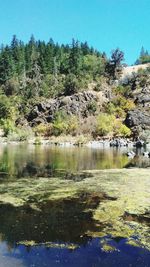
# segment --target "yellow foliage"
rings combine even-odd
[[[37,136],[50,136],[52,132],[52,124],[41,124],[43,123],[40,124],[34,128],[34,131]]]
[[[101,136],[110,135],[121,136],[126,137],[131,135],[131,132],[129,128],[123,124],[121,120],[116,118],[114,115],[111,115],[102,113],[102,114],[99,115],[97,119],[96,134],[97,135]]]
[[[113,129],[114,127],[114,135],[119,135],[125,137],[127,137],[131,135],[131,131],[127,126],[123,124],[121,120],[117,119],[115,119]]]
[[[79,126],[79,122],[76,116],[70,116],[67,121],[68,126],[67,129],[67,133],[70,134],[75,135],[77,130]]]
[[[96,131],[97,135],[104,136],[112,132],[113,130],[113,123],[115,119],[115,116],[114,115],[110,115],[103,113],[101,113],[97,118],[97,122]]]

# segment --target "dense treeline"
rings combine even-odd
[[[105,53],[101,53],[89,46],[86,42],[81,44],[73,39],[71,45],[60,45],[56,43],[51,39],[47,43],[44,41],[36,41],[33,35],[26,45],[15,36],[14,35],[10,45],[2,46],[0,53],[0,85],[5,94],[8,96],[16,94],[20,94],[26,98],[30,98],[36,96],[54,96],[66,89],[66,94],[72,93],[68,90],[76,90],[76,87],[81,86],[80,82],[86,81],[90,79],[95,79],[97,75],[103,75],[104,73],[107,60]]]

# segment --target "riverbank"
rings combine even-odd
[[[123,147],[132,148],[137,147],[135,148],[145,147],[150,148],[150,143],[146,143],[142,140],[139,140],[139,139],[135,141],[131,139],[127,138],[110,138],[92,139],[91,136],[77,135],[79,136],[64,135],[63,135],[56,137],[57,136],[52,136],[48,138],[45,138],[41,136],[33,137],[26,140],[12,140],[6,137],[1,137],[0,139],[0,143],[3,144],[16,143],[14,144],[22,143],[26,143],[34,145],[48,145],[64,147],[83,146],[91,148],[100,148],[119,147]]]

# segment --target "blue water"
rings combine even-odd
[[[78,249],[73,250],[57,248],[45,248],[44,246],[26,247],[24,245],[20,245],[16,247],[9,251],[5,242],[0,245],[0,250],[3,251],[2,255],[6,265],[2,265],[2,261],[0,264],[0,267],[5,267],[3,266],[12,267],[48,267],[118,267],[150,267],[150,252],[146,250],[125,244],[125,240],[124,239],[117,243],[115,241],[114,244],[117,250],[114,252],[107,252],[102,251],[99,238],[95,238],[90,241],[85,245],[81,245]]]

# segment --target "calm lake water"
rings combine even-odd
[[[110,239],[109,245],[116,248],[108,252],[104,250],[103,245],[104,240],[109,240],[109,233],[104,238],[88,234],[88,232],[92,232],[97,233],[103,225],[99,226],[93,218],[91,210],[99,205],[100,200],[97,195],[93,197],[85,193],[72,198],[68,197],[62,199],[50,200],[45,200],[39,204],[38,208],[33,208],[26,205],[12,205],[13,199],[9,198],[5,203],[0,202],[0,267],[101,267],[150,267],[150,251],[143,247],[136,247],[126,242],[126,238],[121,237]],[[117,169],[133,167],[150,167],[150,159],[142,158],[141,151],[137,151],[138,156],[134,159],[129,159],[125,154],[127,150],[107,149],[95,149],[83,147],[80,148],[76,147],[69,148],[44,146],[36,146],[19,144],[15,145],[0,145],[0,177],[1,193],[5,194],[6,189],[11,183],[11,186],[22,180],[27,179],[32,183],[42,177],[44,179],[54,179],[60,177],[60,183],[63,179],[68,180],[73,179],[77,183],[86,177],[77,174],[84,170]],[[18,187],[17,192],[19,197],[22,188]],[[31,198],[29,201],[35,205],[35,200]],[[38,186],[34,189],[38,191]]]

